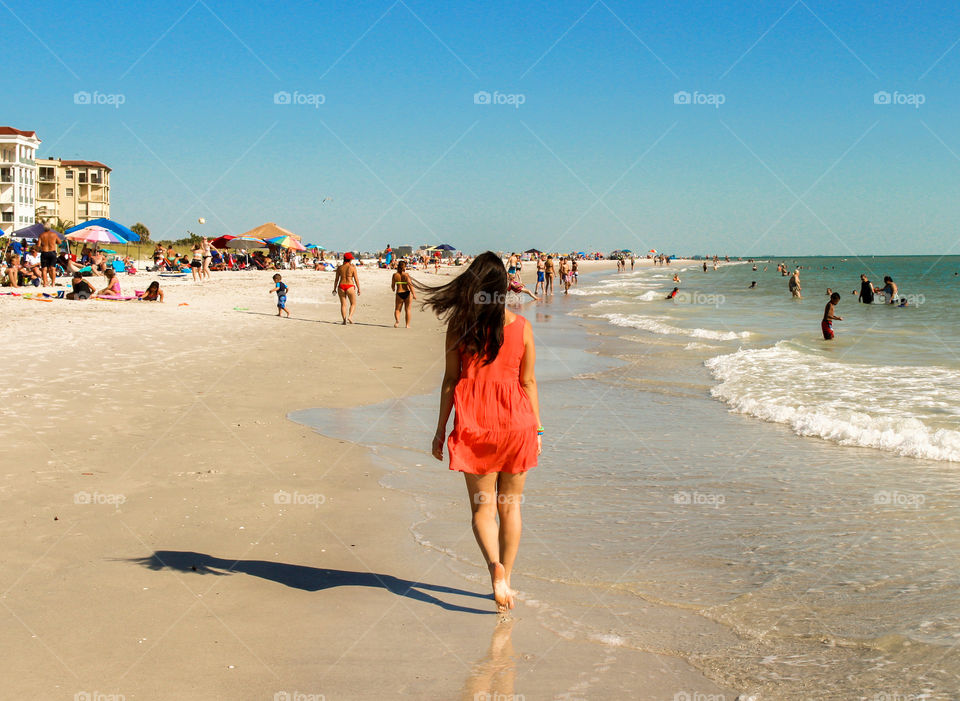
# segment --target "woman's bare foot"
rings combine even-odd
[[[394,327],[394,328],[398,328],[399,326],[399,322],[395,322]]]
[[[504,612],[514,607],[514,602],[507,584],[505,577],[505,571],[503,565],[498,562],[489,565],[494,593],[494,598],[498,607],[498,611]]]

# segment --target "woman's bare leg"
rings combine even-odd
[[[486,475],[476,475],[464,473],[472,514],[472,525],[474,534],[490,573],[495,599],[499,609],[504,611],[512,607],[513,602],[507,586],[505,569],[500,561],[499,549],[500,535],[496,519],[497,511],[497,472]]]
[[[340,301],[342,320],[342,324],[347,325],[348,301],[347,296],[345,291],[341,289],[338,289],[338,294]]]
[[[405,312],[406,328],[410,328],[411,324],[411,314],[412,298],[408,297],[405,301],[404,299]]]
[[[403,300],[397,297],[395,300],[395,322],[394,326],[395,328],[399,327],[400,319],[400,315],[401,309],[403,305]],[[409,321],[408,324],[409,327]]]
[[[499,535],[499,547],[500,559],[505,571],[505,577],[508,589],[510,588],[510,580],[520,541],[522,529],[521,509],[526,473],[513,474],[507,473],[499,473],[497,484],[497,508],[500,520]]]
[[[349,309],[349,313],[347,317],[347,322],[351,324],[353,323],[353,316],[356,308],[357,302],[357,295],[356,288],[352,287],[347,292],[348,297],[350,302]]]

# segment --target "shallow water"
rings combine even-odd
[[[731,266],[703,275],[701,295],[731,295],[709,311],[660,299],[673,269],[581,278],[577,294],[518,310],[533,323],[538,343],[538,377],[546,435],[544,455],[527,482],[524,543],[514,583],[537,620],[559,636],[682,656],[720,683],[768,698],[897,698],[955,698],[960,682],[959,626],[953,613],[960,604],[960,542],[952,435],[956,430],[956,366],[945,351],[912,352],[909,333],[902,335],[896,371],[884,366],[880,354],[856,345],[856,328],[870,329],[866,314],[880,314],[883,338],[922,322],[905,317],[925,309],[854,308],[833,347],[817,339],[823,299],[796,303],[782,290],[732,301],[750,266]],[[424,517],[410,529],[420,544],[441,553],[451,570],[482,586],[486,581],[469,528],[461,478],[426,453],[435,420],[437,397],[428,395],[348,410],[310,410],[291,417],[334,437],[361,436],[388,469],[384,485],[416,496]],[[618,325],[608,313],[654,318],[662,325]],[[796,408],[792,416],[765,416],[768,407]],[[832,434],[811,419],[826,415]]]

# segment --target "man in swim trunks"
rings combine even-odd
[[[821,329],[825,340],[831,340],[835,337],[832,327],[832,321],[836,320],[839,321],[843,319],[835,314],[835,308],[841,299],[841,294],[834,292],[825,307],[824,314],[821,324]]]
[[[545,257],[542,255],[537,258],[537,280],[535,288],[535,293],[539,293],[542,285],[545,289]]]
[[[56,286],[57,249],[59,242],[58,236],[45,224],[44,230],[40,235],[38,239],[38,245],[40,250],[41,284],[44,286]],[[47,281],[49,275],[49,284]]]

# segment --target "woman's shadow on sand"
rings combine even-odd
[[[220,576],[241,573],[280,583],[289,587],[310,591],[317,591],[340,586],[356,586],[382,588],[396,595],[435,605],[447,610],[468,613],[493,615],[494,611],[477,609],[448,603],[421,590],[486,599],[492,599],[492,595],[486,595],[450,587],[406,580],[384,574],[328,569],[268,561],[252,560],[233,560],[217,558],[206,554],[187,551],[156,551],[150,556],[131,560],[153,570],[170,569],[188,573],[209,574]]]

